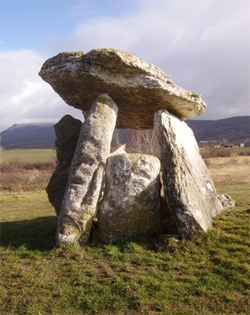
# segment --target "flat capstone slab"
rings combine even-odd
[[[161,109],[166,109],[181,120],[196,116],[202,115],[205,109],[206,105],[202,100],[200,95],[196,93],[188,91],[174,84],[172,80],[158,67],[142,60],[134,55],[123,51],[112,49],[94,49],[87,53],[83,52],[63,52],[47,60],[42,67],[39,73],[43,80],[50,84],[54,90],[58,93],[67,104],[74,107],[82,110],[86,115],[95,99],[100,95],[107,92],[117,105],[119,109],[116,128],[125,129],[136,129],[140,130],[153,129],[153,121],[154,113]]]

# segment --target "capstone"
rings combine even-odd
[[[65,52],[49,59],[43,65],[39,74],[62,98],[67,104],[82,110],[87,114],[90,108],[90,106],[98,95],[105,93],[109,94],[119,107],[119,112],[116,128],[127,129],[153,129],[153,121],[154,113],[161,109],[166,109],[177,117],[182,120],[192,117],[202,115],[205,109],[206,105],[202,100],[200,95],[196,93],[188,91],[174,84],[172,80],[159,68],[129,53],[120,50],[112,49],[94,49],[87,53],[83,52]]]

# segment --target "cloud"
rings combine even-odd
[[[112,47],[130,52],[149,62],[153,63],[161,68],[173,79],[175,83],[189,90],[200,93],[208,106],[202,119],[212,119],[223,118],[235,115],[249,115],[249,58],[250,54],[249,43],[250,20],[249,13],[250,6],[248,1],[242,0],[237,1],[231,0],[189,0],[168,1],[158,0],[139,0],[134,2],[137,8],[133,11],[126,11],[124,15],[112,16],[104,14],[100,10],[94,11],[92,7],[91,14],[78,25],[73,33],[67,37],[56,37],[49,44],[49,48],[54,51],[82,50],[87,52],[93,48]],[[78,6],[78,14],[81,15],[81,8]],[[109,1],[111,5],[115,1]]]
[[[250,114],[249,109],[250,94],[249,85],[250,47],[249,34],[250,30],[249,1],[241,0],[167,0],[131,0],[125,1],[100,0],[85,2],[79,1],[76,6],[72,6],[69,15],[77,21],[77,26],[70,36],[61,37],[55,34],[48,41],[45,50],[47,56],[52,56],[62,51],[88,51],[94,48],[108,48],[112,47],[130,52],[147,61],[159,66],[177,84],[188,90],[200,93],[208,106],[201,119],[216,119]],[[1,104],[0,132],[15,123],[44,122],[55,122],[66,114],[70,114],[77,118],[82,119],[82,113],[65,104],[63,100],[38,75],[39,70],[47,58],[33,50],[0,51],[0,64],[1,78],[0,82]]]
[[[45,122],[57,122],[65,113],[70,113],[78,118],[82,117],[81,111],[77,111],[65,104],[63,100],[53,91],[54,90],[37,75],[45,59],[44,57],[31,50],[21,50],[19,51],[8,51],[0,52],[0,60],[1,78],[0,84],[1,106],[1,113],[0,130],[2,131],[16,123]]]

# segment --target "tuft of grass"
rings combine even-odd
[[[25,162],[21,160],[16,160],[7,164],[4,163],[0,165],[0,190],[6,190],[10,192],[15,192],[23,190],[40,190],[45,189],[47,185],[52,173],[56,166],[56,162],[43,162],[31,163]]]
[[[56,220],[53,209],[47,201],[45,192],[0,193],[1,214],[1,247],[0,314],[125,314],[249,314],[250,305],[249,298],[250,291],[249,266],[249,215],[246,210],[250,208],[249,183],[220,183],[216,187],[219,193],[229,193],[237,202],[236,207],[225,211],[215,218],[213,229],[191,241],[183,240],[177,243],[171,240],[161,243],[151,238],[143,239],[124,240],[115,245],[95,246],[90,244],[84,248],[70,247],[58,249],[53,246],[55,242]]]

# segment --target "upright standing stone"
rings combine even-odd
[[[112,242],[122,237],[129,237],[135,235],[151,232],[160,234],[161,230],[160,201],[160,181],[159,177],[160,167],[160,162],[157,157],[141,154],[119,154],[111,156],[107,159],[107,163],[105,171],[105,184],[106,182],[104,197],[99,207],[97,215],[99,221],[98,228],[100,240],[106,243]]]
[[[65,115],[59,122],[54,125],[56,137],[55,145],[57,154],[57,166],[51,177],[46,189],[50,203],[52,204],[55,209],[57,215],[59,215],[63,198],[68,180],[69,177],[71,161],[73,157],[76,147],[82,123],[80,120],[76,119],[69,115]]]
[[[165,110],[160,110],[155,114],[154,123],[155,132],[158,140],[161,153],[162,174],[164,189],[164,193],[169,209],[174,217],[178,228],[178,232],[182,234],[185,238],[192,238],[202,231],[207,231],[212,225],[212,217],[219,213],[223,208],[218,199],[214,185],[206,166],[200,155],[198,146],[192,131],[186,124]]]
[[[111,98],[106,93],[97,98],[92,107],[89,114],[85,120],[81,129],[76,150],[72,161],[70,177],[63,200],[62,207],[58,220],[57,237],[57,245],[62,246],[69,243],[74,244],[83,245],[87,243],[89,236],[93,217],[96,213],[97,204],[102,184],[104,167],[108,156],[110,152],[110,148],[113,132],[115,127],[118,108]]]

